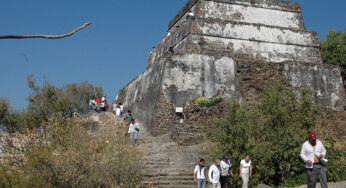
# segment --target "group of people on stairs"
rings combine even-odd
[[[317,139],[316,133],[310,131],[308,140],[303,144],[300,155],[302,159],[306,164],[307,186],[309,188],[315,188],[318,177],[322,188],[328,188],[327,182],[326,169],[325,167],[328,160],[324,158],[327,152],[321,141]],[[229,155],[224,155],[222,160],[216,160],[210,167],[208,171],[208,177],[206,175],[205,159],[200,159],[199,164],[195,166],[194,173],[194,180],[197,184],[197,188],[205,188],[207,184],[207,178],[209,183],[208,188],[231,188],[231,179],[234,175],[231,169],[232,166],[229,160]],[[242,180],[243,184],[242,185],[243,188],[247,188],[249,184],[249,180],[252,176],[252,163],[250,159],[250,155],[246,154],[245,158],[240,161],[239,176]]]
[[[222,188],[227,186],[229,188],[231,187],[231,183],[230,180],[234,175],[231,169],[232,165],[229,159],[229,155],[224,155],[221,161],[220,160],[216,160],[210,167],[208,171],[208,177],[209,187],[214,188]],[[194,180],[197,184],[197,188],[205,188],[207,183],[206,173],[205,160],[201,158],[199,164],[195,166],[194,173]],[[251,163],[250,156],[248,153],[242,161],[241,159],[240,166],[240,177],[243,181],[243,187],[247,187],[249,180],[249,179],[252,175],[252,167]]]

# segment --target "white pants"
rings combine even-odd
[[[249,174],[247,173],[242,173],[242,176],[243,184],[242,188],[247,188],[248,186],[249,178]]]

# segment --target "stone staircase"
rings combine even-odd
[[[205,158],[203,153],[208,147],[206,143],[190,146],[183,146],[179,145],[172,140],[168,134],[154,137],[145,129],[140,131],[137,149],[138,148],[144,154],[143,159],[144,166],[143,171],[143,176],[142,187],[159,188],[186,188],[195,187],[196,185],[193,180],[193,171],[200,158]]]

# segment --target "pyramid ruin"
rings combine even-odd
[[[308,31],[305,28],[300,5],[296,3],[273,0],[190,0],[185,6],[173,19],[169,25],[168,34],[163,41],[150,55],[146,70],[122,89],[119,94],[118,102],[122,102],[127,109],[131,109],[138,119],[148,127],[154,135],[164,133],[172,129],[177,123],[176,107],[187,107],[194,98],[203,96],[209,98],[220,96],[227,100],[235,100],[239,102],[256,100],[259,92],[275,83],[280,82],[297,92],[302,88],[308,87],[316,91],[315,102],[323,106],[337,110],[342,110],[344,102],[344,88],[339,67],[322,64],[317,33]]]

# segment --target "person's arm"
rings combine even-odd
[[[322,158],[326,156],[326,152],[327,152],[325,148],[321,142],[321,151],[320,158]]]
[[[208,171],[208,176],[209,182],[212,182],[211,174],[212,172],[211,166]]]
[[[128,129],[128,133],[131,133],[131,130],[130,132],[131,128],[131,124]]]
[[[239,175],[241,179],[242,177],[242,164],[240,164],[240,174]]]
[[[252,175],[252,164],[250,164],[250,172],[249,177],[253,176]]]
[[[303,161],[306,162],[311,165],[312,163],[312,161],[308,160],[308,159],[305,154],[306,152],[306,146],[307,145],[303,144],[300,155]]]
[[[230,167],[229,170],[229,171],[233,178],[233,176],[234,176],[232,171]]]

